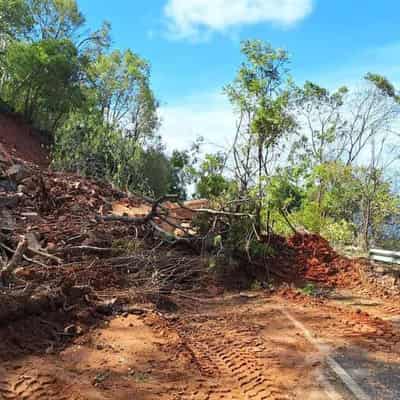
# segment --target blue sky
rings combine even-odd
[[[270,42],[273,46],[286,48],[291,55],[291,73],[298,84],[307,79],[332,88],[345,84],[354,85],[368,71],[381,73],[395,82],[400,82],[400,30],[398,20],[400,13],[400,2],[395,0],[160,0],[77,0],[91,27],[98,27],[104,19],[112,23],[113,46],[122,49],[130,48],[148,60],[152,66],[152,86],[160,101],[163,124],[161,132],[169,148],[186,146],[198,135],[203,135],[210,141],[223,145],[228,143],[234,128],[234,120],[229,105],[221,94],[222,87],[233,79],[241,60],[240,51],[240,41],[249,38],[257,38]]]

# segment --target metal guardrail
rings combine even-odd
[[[370,249],[369,251],[369,255],[370,259],[376,261],[385,263],[392,264],[400,265],[400,252],[391,251],[387,250],[375,249]]]

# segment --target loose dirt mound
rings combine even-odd
[[[328,241],[316,234],[298,234],[288,239],[288,243],[296,252],[296,263],[299,269],[299,274],[308,280],[323,283],[330,285],[347,286],[357,285],[360,281],[359,266],[355,261],[339,255],[330,245]]]
[[[329,242],[322,237],[316,234],[304,233],[299,233],[287,239],[275,235],[270,241],[270,245],[274,250],[274,256],[270,259],[272,271],[282,278],[288,281],[292,280],[309,281],[316,282],[323,285],[330,286],[338,286],[353,287],[361,284],[360,265],[357,261],[349,259],[340,255],[330,246]]]

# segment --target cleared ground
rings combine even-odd
[[[200,400],[233,399],[241,400],[284,399],[400,399],[400,330],[395,324],[374,317],[378,314],[394,317],[397,312],[396,308],[387,303],[374,302],[373,311],[369,316],[355,304],[343,304],[345,295],[338,293],[326,301],[313,300],[289,291],[279,296],[268,296],[261,292],[229,295],[199,302],[191,301],[176,314],[161,314],[149,312],[141,316],[127,314],[107,319],[74,339],[60,352],[53,347],[58,335],[69,334],[57,331],[57,326],[43,320],[41,326],[35,320],[35,329],[31,330],[28,322],[18,327],[18,334],[3,327],[2,336],[12,335],[16,340],[2,341],[2,363],[0,377],[0,399],[88,399],[137,399],[141,400],[164,399]],[[333,360],[347,373],[347,378],[339,375],[329,360]]]

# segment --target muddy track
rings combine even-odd
[[[68,393],[64,385],[60,383],[54,375],[31,372],[16,373],[15,376],[9,376],[6,381],[3,376],[0,379],[0,400],[50,400],[54,399],[61,400],[83,400],[79,396]]]
[[[209,327],[205,326],[195,333],[188,333],[187,327],[180,325],[176,327],[199,369],[202,376],[195,388],[184,388],[179,394],[183,400],[193,399],[198,400],[230,399],[235,400],[283,400],[288,398],[268,376],[268,372],[279,367],[278,357],[271,350],[267,350],[264,344],[255,331],[250,329],[234,330],[221,329],[217,324]]]

